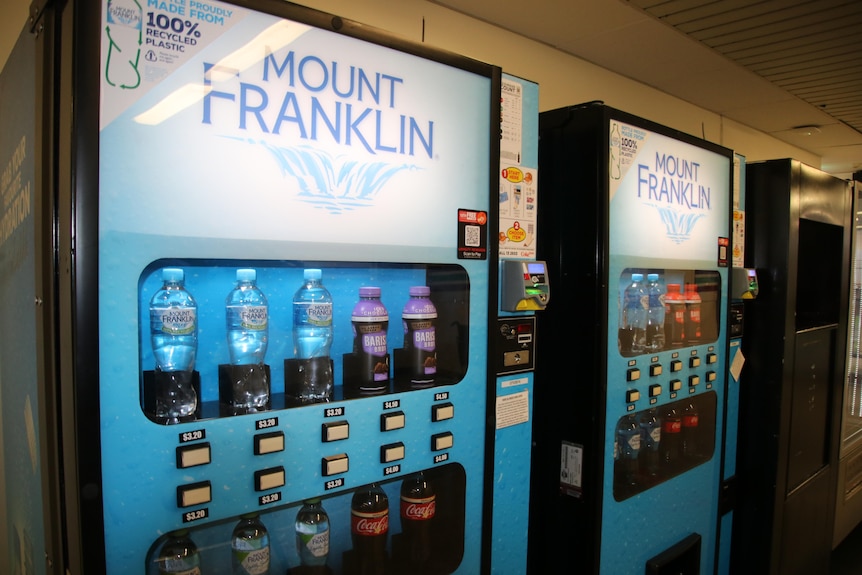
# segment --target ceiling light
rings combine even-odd
[[[792,132],[798,135],[806,136],[810,136],[821,133],[820,127],[815,125],[805,125],[792,128]]]

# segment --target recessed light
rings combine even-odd
[[[799,135],[810,136],[821,133],[820,127],[815,125],[804,125],[802,126],[797,126],[791,129],[793,132]]]

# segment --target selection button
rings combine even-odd
[[[177,487],[177,503],[179,507],[189,507],[209,503],[212,499],[212,490],[210,480]]]

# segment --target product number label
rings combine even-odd
[[[345,411],[344,407],[333,407],[324,409],[324,417],[339,417],[344,415]]]
[[[259,497],[259,504],[261,506],[278,502],[281,500],[281,493],[279,492],[269,494]]]
[[[180,433],[179,438],[180,443],[184,443],[204,439],[206,436],[204,429],[196,430]]]
[[[256,421],[256,429],[259,430],[269,429],[278,425],[278,419],[279,418],[275,417],[268,418]]]
[[[436,392],[434,396],[434,400],[437,401],[448,400],[449,398],[449,392]]]
[[[400,400],[391,400],[387,401],[384,401],[383,405],[383,409],[385,410],[392,409],[400,407]]]
[[[196,521],[204,519],[209,516],[208,512],[208,508],[204,508],[197,510],[188,512],[184,514],[182,519],[183,523],[187,523]]]
[[[344,486],[344,478],[337,478],[328,481],[325,483],[324,488],[326,490],[330,490],[342,487]]]
[[[384,469],[384,476],[386,476],[398,473],[402,470],[400,465],[392,465],[394,466],[389,466],[385,468]]]
[[[444,462],[448,460],[449,458],[449,454],[447,453],[441,453],[443,454],[436,455],[434,458],[434,463],[436,464]]]

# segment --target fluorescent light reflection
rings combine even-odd
[[[157,125],[199,101],[212,89],[212,84],[235,77],[264,59],[268,54],[276,52],[289,45],[309,30],[309,26],[284,20],[280,20],[266,29],[249,42],[216,63],[210,71],[210,85],[192,83],[186,84],[170,94],[149,109],[134,118],[135,122],[146,125]]]

